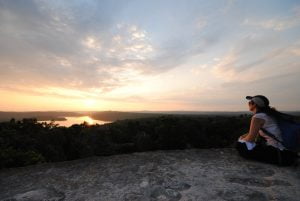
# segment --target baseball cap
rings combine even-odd
[[[264,97],[266,96],[260,95],[256,95],[254,96],[246,96],[246,97],[247,100],[251,100],[260,107],[265,107],[269,106],[269,102],[268,98]]]

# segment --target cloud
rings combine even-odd
[[[16,86],[16,91],[19,84],[26,84],[29,88],[37,86],[44,87],[52,86],[54,87],[63,86],[66,88],[78,88],[84,90],[97,87],[104,91],[108,91],[125,84],[120,77],[119,72],[136,70],[138,72],[143,72],[143,62],[153,50],[145,31],[133,25],[125,25],[121,28],[117,28],[112,21],[113,13],[106,12],[99,14],[102,8],[98,6],[99,10],[95,9],[91,4],[96,2],[85,4],[86,8],[79,9],[78,5],[71,5],[67,3],[40,1],[28,1],[26,4],[22,1],[7,2],[1,2],[0,14],[1,13],[0,25],[1,23],[0,40],[1,49],[0,52],[0,76],[2,85]],[[110,29],[114,31],[111,34]]]
[[[286,50],[287,54],[289,54],[295,56],[300,56],[300,41],[296,42],[295,43],[295,44]]]
[[[211,69],[211,73],[217,78],[222,80],[226,83],[242,83],[247,83],[255,80],[264,79],[270,76],[278,76],[283,75],[287,73],[299,73],[298,67],[296,67],[300,65],[300,60],[298,59],[299,49],[299,41],[294,44],[283,47],[276,47],[268,46],[264,43],[257,45],[255,44],[261,40],[260,38],[253,38],[250,40],[246,36],[247,40],[241,40],[216,63]],[[271,40],[267,42],[273,44],[272,40],[276,40],[276,37]]]
[[[199,30],[203,29],[203,27],[204,29],[207,24],[207,20],[200,18],[202,19],[197,20],[196,23],[196,28]]]
[[[237,1],[238,0],[227,0],[225,5],[221,10],[221,12],[226,13],[227,13],[231,10],[229,9],[233,9],[232,8]]]
[[[234,67],[236,60],[237,62],[237,55],[236,55],[232,52],[230,52],[230,53],[222,58],[212,69],[212,73],[217,77],[228,81],[236,78],[237,72],[235,66]]]
[[[297,27],[300,25],[300,15],[299,8],[295,8],[291,11],[293,11],[293,15],[291,16],[278,17],[276,18],[261,20],[262,19],[256,19],[248,18],[243,21],[243,25],[259,27],[264,29],[268,29],[276,31],[281,31],[292,28]]]
[[[216,91],[215,85],[219,84],[242,83],[262,79],[267,76],[275,76],[281,73],[294,73],[299,65],[299,43],[289,44],[296,32],[286,35],[282,30],[290,29],[299,25],[299,9],[295,7],[293,16],[273,17],[267,17],[260,21],[253,16],[244,21],[244,26],[240,26],[240,21],[237,17],[241,10],[237,1],[224,1],[220,4],[210,1],[194,1],[189,4],[170,1],[140,1],[92,0],[88,1],[32,0],[25,1],[17,0],[13,1],[0,1],[0,90],[14,91],[27,94],[51,96],[69,99],[97,99],[122,101],[149,100],[170,102],[178,100],[182,105],[186,100],[194,104],[202,98],[210,102],[218,96],[211,95]],[[203,83],[201,76],[211,80],[206,82],[215,86],[199,87],[210,89],[193,96],[197,92],[188,88],[194,84]],[[176,74],[176,79],[169,79],[172,86],[162,87],[165,78]],[[154,90],[151,81],[146,86],[147,81],[156,76],[160,79]],[[157,93],[152,100],[147,90]],[[187,76],[191,74],[198,74],[197,80]],[[204,97],[206,91],[212,98]],[[219,89],[217,94],[221,96],[223,92]],[[277,30],[270,34],[268,30]],[[186,94],[179,94],[182,89]],[[192,98],[181,98],[188,95]]]
[[[1,28],[0,35],[0,77],[2,85],[14,87],[18,90],[18,85],[26,85],[34,91],[34,87],[62,87],[68,89],[76,89],[88,91],[93,88],[97,88],[104,93],[136,81],[139,76],[155,75],[176,67],[186,61],[189,57],[202,52],[216,42],[216,38],[211,37],[191,38],[190,42],[178,37],[171,40],[160,44],[154,44],[151,38],[151,34],[141,27],[135,24],[122,22],[116,17],[125,4],[119,3],[115,6],[115,2],[107,1],[72,2],[50,1],[8,1],[2,1],[0,11],[0,24]],[[207,22],[201,21],[201,27],[205,26]]]
[[[89,36],[85,38],[82,43],[84,43],[82,44],[88,48],[93,49],[99,49],[101,48],[100,41],[96,39],[96,38],[92,36]]]
[[[299,18],[289,18],[285,19],[272,19],[261,21],[246,19],[243,23],[244,25],[257,26],[266,29],[271,29],[275,31],[282,31],[291,28],[296,27],[300,25],[300,21]]]

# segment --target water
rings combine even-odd
[[[109,121],[105,121],[95,120],[88,116],[83,116],[79,117],[64,117],[68,120],[62,121],[56,121],[53,123],[58,124],[60,125],[58,126],[63,126],[68,127],[72,126],[74,124],[80,124],[84,122],[88,122],[86,123],[90,125],[98,124],[103,125],[101,124],[112,123]],[[45,122],[49,123],[52,121],[37,121],[40,122]]]

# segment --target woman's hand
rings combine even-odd
[[[239,140],[242,140],[249,134],[247,133],[242,135],[239,137]]]

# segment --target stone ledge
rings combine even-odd
[[[170,200],[174,201],[213,200],[279,200],[296,201],[300,195],[300,167],[283,167],[246,160],[240,157],[234,149],[202,149],[180,150],[146,152],[111,156],[107,157],[92,157],[78,160],[36,165],[26,167],[5,169],[0,171],[0,200],[13,200],[17,201],[38,200],[60,201],[65,200],[106,200],[126,200],[130,201],[139,200],[143,201],[152,200]]]

